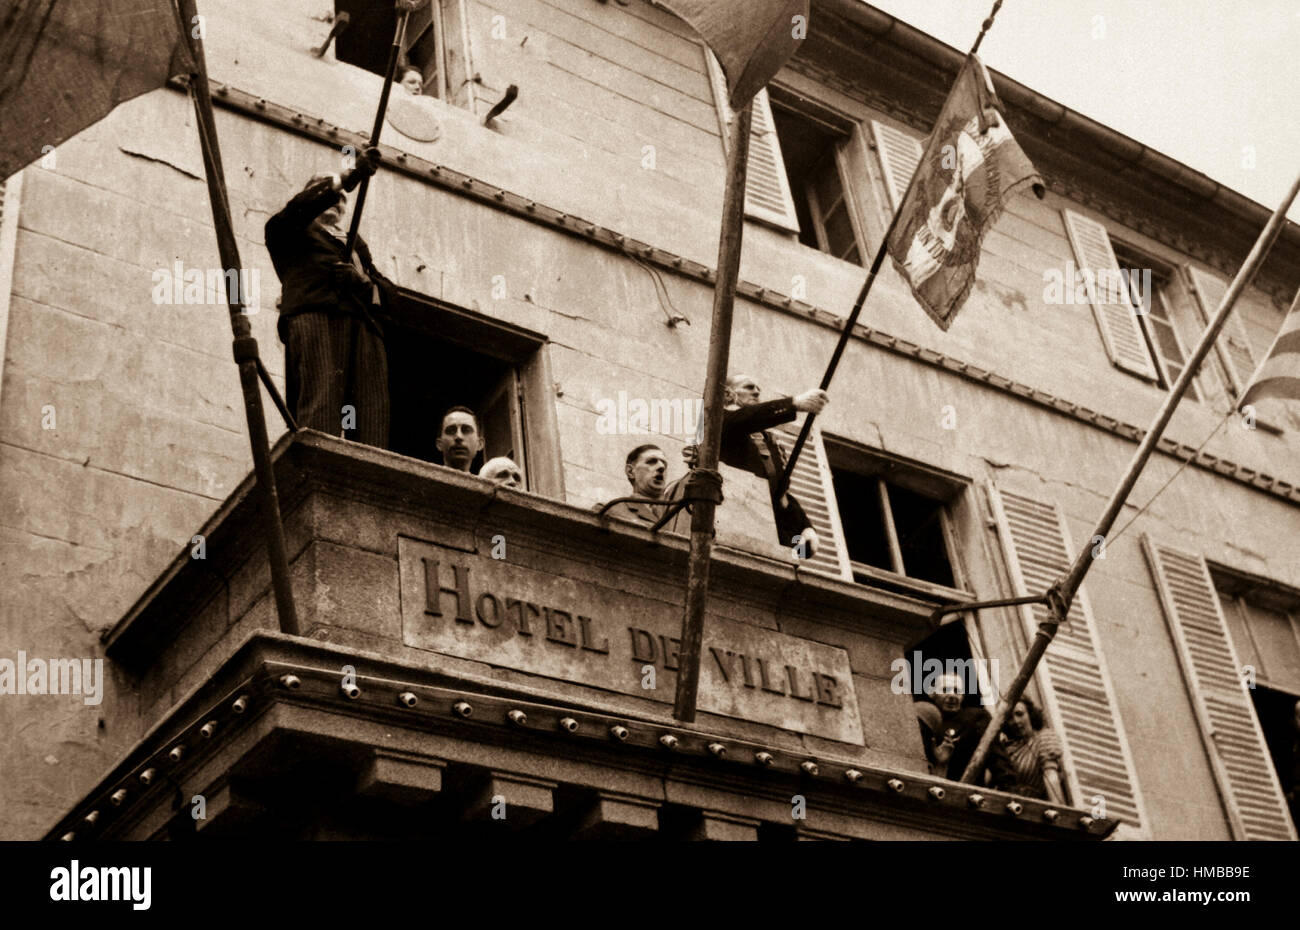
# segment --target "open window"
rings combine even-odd
[[[773,121],[799,225],[799,241],[805,245],[858,265],[863,264],[859,238],[843,175],[841,151],[852,135],[852,126],[842,121],[813,114],[809,109],[797,107],[781,96],[773,95]]]
[[[1199,553],[1170,545],[1144,534],[1143,546],[1179,658],[1205,746],[1234,838],[1248,840],[1295,840],[1298,835],[1289,815],[1275,757],[1270,759],[1272,745],[1285,737],[1275,729],[1271,735],[1263,729],[1264,719],[1255,709],[1266,704],[1270,722],[1276,720],[1276,706],[1255,694],[1262,682],[1271,690],[1283,692],[1289,687],[1300,693],[1300,644],[1297,640],[1294,615],[1300,605],[1300,596],[1265,581],[1210,567]]]
[[[1222,570],[1212,569],[1212,576],[1228,629],[1266,745],[1270,759],[1284,795],[1292,797],[1300,791],[1293,748],[1300,737],[1300,634],[1300,593]],[[1292,801],[1289,807],[1293,828],[1300,829],[1300,823],[1296,823],[1300,802]]]
[[[950,600],[967,598],[955,555],[956,549],[948,506],[965,488],[960,481],[930,468],[827,438],[825,443],[839,519],[854,581]]]
[[[399,57],[399,69],[409,64],[419,68],[423,76],[423,93],[459,105],[466,105],[469,73],[463,27],[465,13],[463,0],[432,0],[410,13]],[[335,17],[346,12],[351,22],[336,40],[336,56],[338,60],[381,75],[385,73],[397,25],[397,15],[393,3],[385,0],[335,0]]]
[[[1190,353],[1187,347],[1195,338],[1198,329],[1186,290],[1177,285],[1175,270],[1133,247],[1112,239],[1112,247],[1130,301],[1135,310],[1146,341],[1147,349],[1156,367],[1160,385],[1167,390],[1171,388],[1183,371]],[[1187,396],[1195,400],[1201,400],[1195,380],[1188,388]],[[1203,367],[1202,378],[1209,378]]]
[[[510,456],[522,469],[527,490],[562,499],[563,491],[554,405],[546,386],[552,384],[544,336],[410,292],[403,292],[391,318],[386,320],[391,408],[390,445],[393,452],[441,464],[435,442],[444,412],[452,406],[465,406],[477,412],[485,443],[484,451],[470,464],[475,474],[488,458]]]

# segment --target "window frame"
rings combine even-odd
[[[828,104],[775,81],[768,89],[769,103],[773,110],[781,110],[799,119],[824,127],[828,135],[836,137],[834,143],[822,157],[831,159],[837,175],[842,202],[849,222],[859,259],[856,263],[831,252],[825,226],[825,212],[811,180],[800,193],[808,203],[813,221],[813,232],[819,244],[815,250],[836,259],[865,269],[867,250],[867,229],[853,185],[848,182],[852,175],[847,163],[848,149],[857,143],[864,132],[863,121]],[[786,173],[792,198],[796,196],[794,186]]]
[[[385,323],[431,336],[453,345],[463,345],[478,353],[503,361],[514,368],[516,390],[510,402],[518,419],[523,461],[517,461],[524,473],[526,488],[530,493],[565,501],[565,491],[560,433],[553,391],[554,380],[549,353],[549,338],[545,335],[447,302],[407,288],[398,287],[398,306],[383,319]]]
[[[844,514],[833,492],[833,479],[828,500],[838,518],[837,542],[844,552],[849,569],[848,581],[866,586],[898,589],[945,605],[974,600],[975,596],[960,556],[959,540],[951,509],[960,497],[969,492],[970,481],[926,465],[873,449],[839,436],[823,433],[823,445],[826,451],[826,467],[833,477],[835,471],[851,472],[868,479],[875,478],[881,488],[891,484],[939,503],[939,525],[946,556],[955,584],[951,587],[921,578],[855,561],[848,556],[848,541],[844,526]],[[885,528],[891,555],[891,564],[896,566],[894,547],[898,545],[896,523],[886,493],[881,504],[881,517],[891,522]],[[902,474],[904,481],[888,480]]]
[[[1147,251],[1113,235],[1108,229],[1107,234],[1118,265],[1123,272],[1148,269],[1152,272],[1153,292],[1149,297],[1159,301],[1164,316],[1153,323],[1153,307],[1135,308],[1138,322],[1146,340],[1148,350],[1158,375],[1157,384],[1166,391],[1171,390],[1177,378],[1170,375],[1169,362],[1165,356],[1163,345],[1155,330],[1156,322],[1167,325],[1181,356],[1180,371],[1186,369],[1190,355],[1179,322],[1187,320],[1172,301],[1170,291],[1179,285],[1176,268],[1151,256]],[[1193,383],[1196,393],[1190,398],[1197,403],[1207,398],[1204,382],[1204,363],[1194,376]],[[1163,278],[1164,286],[1156,291],[1154,284],[1157,277]]]

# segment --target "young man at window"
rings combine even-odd
[[[444,413],[435,445],[442,456],[444,465],[470,474],[472,463],[484,446],[481,427],[478,417],[470,408],[462,406],[454,406]]]

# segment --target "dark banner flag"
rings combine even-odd
[[[693,27],[716,56],[726,78],[731,107],[738,111],[761,89],[766,85],[798,47],[807,33],[810,0],[660,0],[660,4]]]
[[[55,146],[105,117],[116,105],[164,85],[171,76],[191,73],[193,62],[184,41],[173,0],[0,0],[0,181],[9,177],[41,156],[45,146]]]
[[[917,300],[940,328],[947,331],[974,283],[983,237],[996,221],[1007,201],[1025,185],[1032,185],[1037,196],[1043,197],[1043,181],[1014,139],[1004,119],[990,77],[977,57],[971,54],[962,69],[936,123],[903,203],[887,248],[895,267],[907,280]]]

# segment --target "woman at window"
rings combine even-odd
[[[1045,726],[1042,712],[1026,694],[1017,702],[1003,728],[993,767],[997,788],[1027,797],[1043,799],[1060,804],[1066,803],[1061,777],[1062,748],[1059,738],[1051,728]]]

